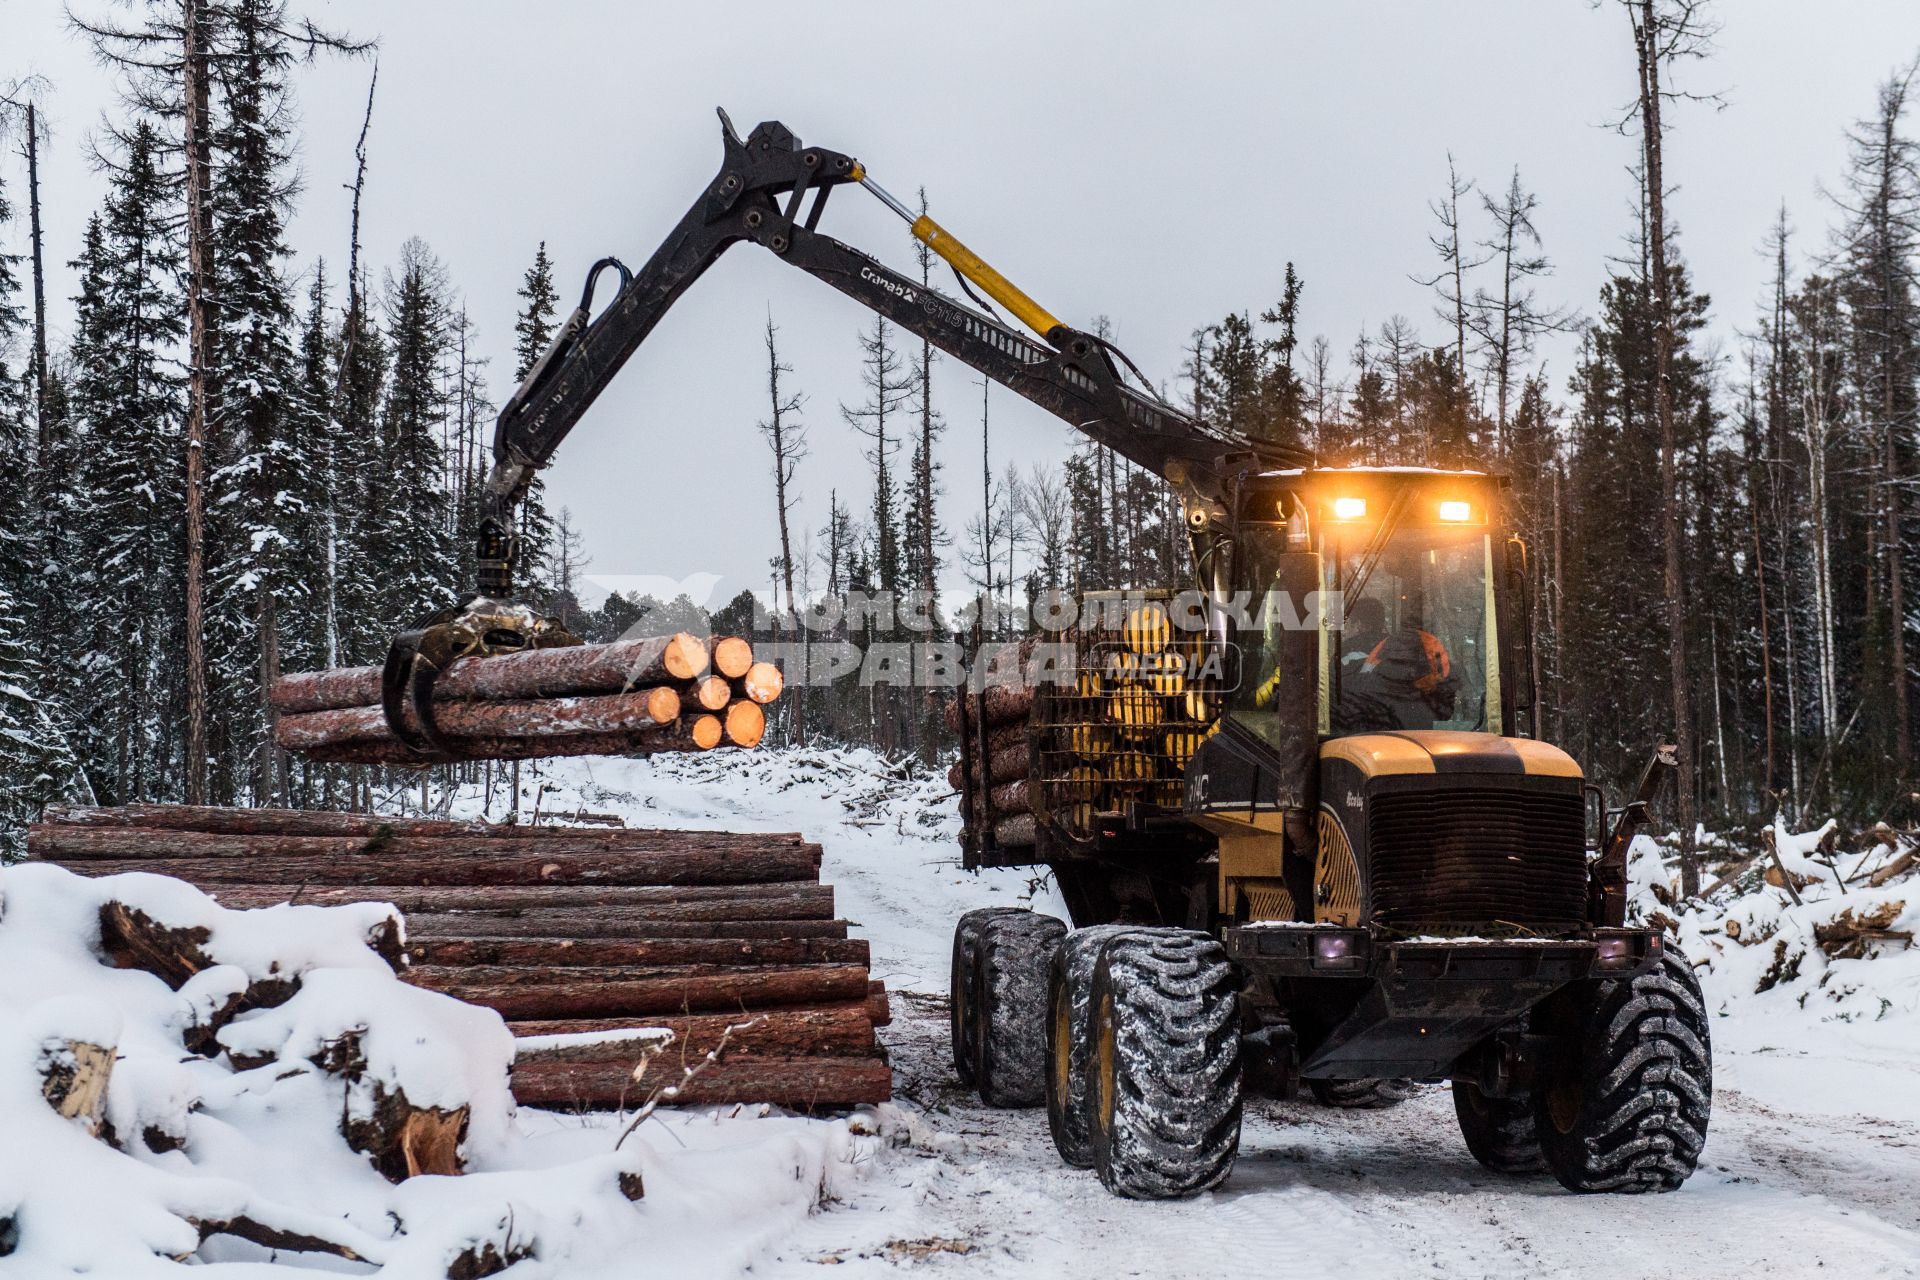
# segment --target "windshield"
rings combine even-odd
[[[1343,615],[1332,618],[1325,648],[1332,732],[1336,734],[1415,729],[1498,730],[1498,673],[1492,655],[1490,627],[1489,542],[1484,528],[1412,523],[1401,525],[1376,544],[1376,526],[1329,523],[1326,527],[1327,576],[1342,592]]]

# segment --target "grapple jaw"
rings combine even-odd
[[[459,658],[515,653],[531,649],[571,646],[583,643],[556,618],[540,615],[527,605],[479,596],[463,606],[434,615],[420,628],[400,633],[390,647],[383,673],[382,704],[389,730],[424,763],[443,762],[463,758],[440,732],[434,710],[434,688],[440,676]]]

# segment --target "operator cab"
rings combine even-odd
[[[1289,705],[1284,686],[1311,692],[1317,737],[1435,729],[1500,734],[1513,732],[1512,681],[1502,677],[1516,656],[1502,653],[1503,572],[1511,551],[1496,539],[1492,518],[1500,480],[1484,473],[1402,469],[1284,471],[1261,476],[1244,491],[1234,546],[1233,594],[1243,602],[1235,641],[1240,677],[1228,699],[1227,714],[1262,739],[1279,746],[1278,715],[1298,716],[1304,697]],[[1288,666],[1310,663],[1311,680]],[[1519,635],[1504,638],[1517,650]]]

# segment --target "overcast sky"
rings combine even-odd
[[[493,358],[494,396],[507,395],[518,281],[544,238],[566,297],[601,254],[641,263],[713,175],[721,157],[713,106],[724,105],[742,131],[779,118],[803,139],[852,154],[899,196],[925,186],[935,217],[1064,320],[1086,326],[1100,313],[1149,376],[1171,380],[1191,330],[1228,312],[1271,304],[1289,259],[1304,277],[1303,334],[1325,333],[1343,358],[1358,332],[1402,312],[1440,343],[1431,296],[1409,277],[1431,272],[1429,200],[1442,193],[1449,150],[1464,174],[1497,191],[1515,165],[1542,202],[1536,219],[1558,271],[1542,295],[1589,311],[1628,222],[1634,144],[1609,129],[1635,84],[1629,27],[1618,7],[1574,0],[1186,3],[687,3],[332,0],[304,11],[381,45],[362,239],[376,273],[416,234],[444,259]],[[547,479],[584,531],[596,575],[722,575],[718,596],[765,584],[777,540],[767,456],[754,424],[764,411],[761,329],[770,308],[806,405],[813,454],[800,466],[801,529],[820,527],[832,489],[859,511],[870,501],[870,473],[837,407],[859,401],[857,332],[870,317],[852,302],[750,245],[734,248],[678,306],[565,445]],[[1713,335],[1730,352],[1752,317],[1766,270],[1758,248],[1783,199],[1805,256],[1824,248],[1847,124],[1872,110],[1875,85],[1920,50],[1920,6],[1909,0],[1722,0],[1716,56],[1685,70],[1685,87],[1724,92],[1726,108],[1677,107],[1667,161],[1684,256],[1713,302]],[[44,173],[49,261],[64,265],[104,187],[82,152],[114,92],[52,0],[0,0],[0,78],[44,72],[55,135]],[[321,254],[338,270],[347,249],[347,191],[370,64],[337,62],[300,73],[304,194],[290,234],[301,273]],[[947,523],[956,536],[980,501],[980,387],[972,372],[947,359],[938,368]],[[991,397],[994,465],[1064,457],[1068,429],[998,388]],[[912,261],[904,228],[872,200],[852,191],[834,200],[823,229],[904,267]],[[1543,349],[1557,391],[1571,368],[1570,341]],[[58,266],[56,325],[66,328],[72,274]],[[9,152],[0,168],[17,196],[24,167]],[[0,246],[22,248],[25,226],[0,228]],[[72,0],[80,12],[108,10],[107,0]]]

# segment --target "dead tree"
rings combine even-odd
[[[781,362],[777,349],[777,327],[768,314],[765,335],[768,369],[769,417],[758,424],[772,451],[776,506],[780,539],[779,569],[785,594],[787,617],[797,624],[798,606],[795,590],[795,565],[790,528],[790,516],[794,499],[791,488],[799,461],[806,456],[806,428],[796,417],[805,400],[801,394],[783,391],[781,375],[792,372],[792,367]],[[804,698],[799,698],[791,708],[791,735],[794,742],[805,741]]]
[[[1443,263],[1443,269],[1429,278],[1413,277],[1423,286],[1435,289],[1443,305],[1436,308],[1436,315],[1453,326],[1455,333],[1454,363],[1460,386],[1466,386],[1466,346],[1469,304],[1465,281],[1466,271],[1485,264],[1486,258],[1468,261],[1463,251],[1459,205],[1460,198],[1473,190],[1473,179],[1460,179],[1453,156],[1448,152],[1448,189],[1441,199],[1429,205],[1440,226],[1440,233],[1429,236],[1429,241]]]
[[[1551,263],[1540,251],[1541,239],[1532,219],[1538,198],[1522,186],[1517,166],[1503,195],[1497,199],[1482,193],[1482,207],[1493,222],[1494,234],[1478,243],[1489,255],[1484,261],[1497,262],[1500,279],[1498,295],[1478,289],[1469,312],[1469,323],[1486,354],[1487,369],[1495,384],[1498,445],[1504,452],[1508,443],[1510,395],[1516,366],[1532,352],[1534,340],[1542,333],[1566,331],[1579,325],[1578,316],[1560,308],[1541,308],[1527,282],[1551,273]]]
[[[1664,187],[1662,108],[1669,102],[1701,97],[1676,91],[1663,78],[1677,60],[1706,57],[1715,28],[1705,15],[1705,0],[1620,0],[1628,14],[1635,41],[1638,77],[1637,99],[1621,124],[1638,121],[1646,192],[1646,248],[1656,331],[1656,410],[1660,439],[1660,484],[1672,704],[1676,748],[1681,764],[1675,784],[1683,893],[1690,897],[1699,894],[1699,870],[1694,845],[1696,814],[1695,739],[1687,637],[1687,583],[1684,569],[1672,374],[1676,338],[1671,276],[1668,269]]]

